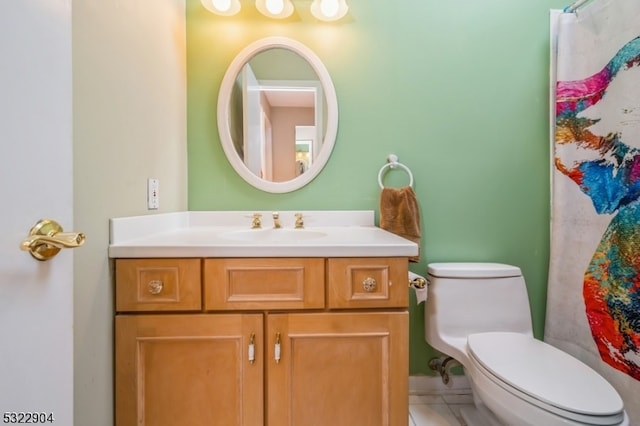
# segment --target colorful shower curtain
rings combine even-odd
[[[574,13],[551,12],[552,66],[552,214],[551,251],[545,332],[545,340],[582,360],[608,379],[622,396],[633,424],[640,424],[640,0],[594,0]]]

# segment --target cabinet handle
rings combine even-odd
[[[367,292],[374,292],[377,286],[377,283],[375,279],[371,277],[368,277],[363,280],[362,285],[363,289]]]
[[[148,290],[152,295],[156,295],[162,292],[163,288],[163,282],[159,280],[150,280],[148,284]]]
[[[276,337],[274,349],[274,358],[276,363],[278,364],[281,358],[281,348],[280,337],[280,333],[276,333]]]
[[[253,364],[255,360],[255,333],[251,333],[248,348],[248,359],[250,364]]]

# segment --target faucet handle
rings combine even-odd
[[[258,213],[254,213],[252,217],[252,222],[251,229],[257,229],[261,228],[261,220],[262,214]]]
[[[281,228],[282,227],[281,222],[279,216],[279,212],[274,212],[272,213],[274,224],[274,228],[277,229]]]
[[[304,227],[303,213],[297,213],[294,215],[296,219],[295,222],[295,229],[303,229]]]

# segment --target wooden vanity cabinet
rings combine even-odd
[[[408,418],[408,319],[407,258],[150,259],[116,259],[116,294],[117,305],[116,320],[116,426],[235,425],[250,426],[350,425],[393,426],[406,423]],[[190,299],[194,270],[198,271],[201,307],[181,307],[181,294]],[[163,281],[157,274],[164,274],[173,284],[148,283],[144,280]],[[157,301],[145,293],[156,292]],[[164,296],[158,287],[171,293]]]

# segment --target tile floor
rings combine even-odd
[[[451,394],[411,394],[409,397],[409,409],[410,413],[409,417],[408,426],[466,426],[460,415],[460,409],[465,406],[473,406],[472,396],[467,393],[453,393]]]

